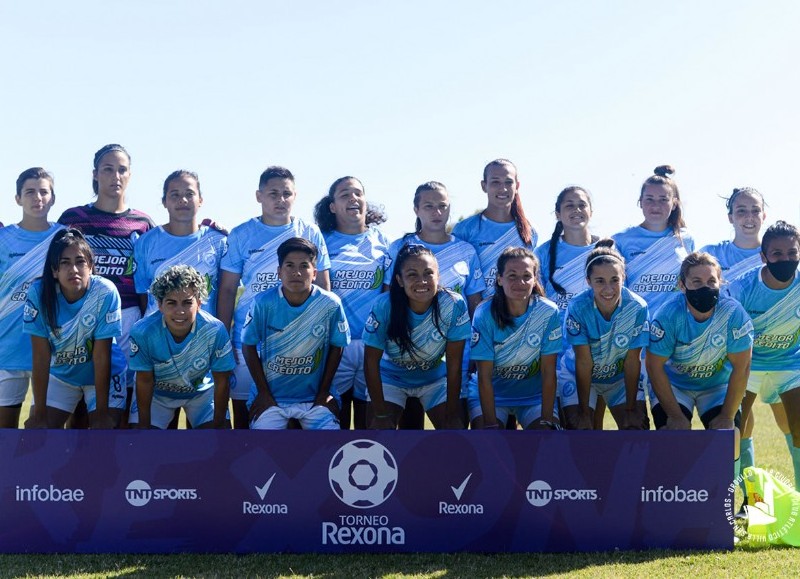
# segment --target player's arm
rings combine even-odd
[[[241,278],[240,274],[235,273],[224,270],[220,270],[219,283],[217,298],[217,317],[224,325],[230,332],[233,316],[236,296]]]
[[[25,422],[25,428],[47,428],[47,394],[49,379],[51,348],[47,338],[31,335],[32,357],[32,376],[31,380],[34,405],[29,418]]]
[[[140,429],[151,429],[151,412],[154,387],[154,371],[136,371],[136,400],[138,408],[138,422],[137,427]]]
[[[322,405],[326,407],[331,397],[330,392],[330,387],[341,360],[343,353],[343,347],[330,345],[328,349],[327,357],[316,398],[313,405]]]
[[[447,428],[460,429],[464,428],[461,417],[460,398],[462,375],[462,366],[465,343],[465,340],[447,341],[445,351],[447,375],[446,381],[447,385],[446,414],[446,420]]]
[[[112,338],[95,339],[93,346],[92,355],[94,370],[96,405],[94,416],[91,425],[92,429],[108,429],[114,427],[114,421],[109,412],[109,403],[111,372],[111,350]]]
[[[387,408],[383,394],[382,381],[380,373],[380,362],[383,352],[382,350],[365,344],[364,349],[364,367],[365,379],[370,398],[373,414],[373,418],[370,428],[381,429],[394,429],[395,427],[391,414]]]
[[[148,294],[142,294],[137,294],[137,299],[140,310],[143,316],[147,310],[148,302]]]
[[[750,372],[751,358],[751,348],[744,351],[735,353],[729,353],[727,357],[732,366],[732,371],[729,378],[727,392],[720,413],[710,422],[709,427],[713,429],[734,429],[734,419],[744,397]]]
[[[555,422],[554,411],[556,392],[556,368],[557,354],[547,354],[540,357],[540,368],[542,379],[542,407],[541,420],[552,423]]]
[[[229,402],[230,386],[230,371],[216,372],[212,371],[212,375],[214,382],[214,405],[213,428],[222,429],[229,427],[227,420],[227,411]]]
[[[278,405],[271,393],[263,367],[259,356],[257,346],[248,344],[242,344],[242,351],[246,364],[257,389],[257,394],[250,410],[250,421],[254,420],[270,407]]]
[[[589,403],[590,399],[593,359],[590,346],[586,344],[579,345],[573,345],[573,349],[575,356],[576,373],[575,373],[578,398],[579,410],[578,422],[576,426],[579,429],[592,429],[592,415]]]
[[[646,356],[646,364],[648,376],[659,403],[667,416],[666,429],[690,429],[690,422],[683,413],[672,390],[671,384],[665,370],[665,365],[668,358],[647,351]]]

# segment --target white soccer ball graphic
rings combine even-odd
[[[329,466],[329,480],[332,490],[342,502],[352,507],[365,509],[377,506],[389,498],[396,486],[398,475],[397,463],[391,453],[382,445],[372,440],[360,439],[344,444],[334,455]]]

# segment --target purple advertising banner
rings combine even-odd
[[[406,431],[402,432],[204,431],[3,431],[0,435],[3,468],[0,477],[0,552],[145,553],[200,552],[475,552],[578,551],[661,548],[732,549],[728,487],[733,475],[733,433],[720,431],[644,432],[625,431],[589,432]]]

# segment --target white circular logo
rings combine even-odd
[[[628,336],[624,334],[617,334],[614,338],[614,342],[617,347],[622,348],[626,348],[630,341]]]
[[[526,491],[526,497],[529,503],[536,507],[546,506],[551,500],[553,495],[552,488],[546,481],[538,480],[529,484]]]
[[[460,261],[454,264],[453,268],[459,275],[464,276],[468,276],[470,272],[469,266],[465,261]]]
[[[720,334],[715,334],[711,337],[711,341],[712,345],[718,348],[723,346],[725,343],[725,337]]]
[[[206,366],[207,364],[207,360],[203,358],[198,358],[193,361],[192,365],[194,369],[199,371],[203,370]]]
[[[325,326],[322,324],[317,324],[312,330],[312,334],[315,338],[319,338],[324,335],[325,331]]]
[[[140,507],[146,505],[150,500],[152,496],[152,491],[150,486],[147,482],[140,480],[133,480],[127,486],[125,492],[125,496],[129,504],[136,507]]]
[[[396,486],[398,475],[398,467],[393,455],[382,445],[374,441],[366,439],[358,439],[341,446],[330,461],[328,476],[331,488],[340,501],[352,507],[365,509],[377,506],[389,498]]]
[[[529,334],[526,341],[527,341],[528,345],[533,348],[537,348],[540,346],[541,342],[541,337],[537,334],[533,333],[535,334]]]
[[[84,327],[91,328],[96,324],[96,317],[90,313],[86,313],[81,318],[81,322]]]

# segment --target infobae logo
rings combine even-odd
[[[549,483],[541,480],[537,480],[529,484],[526,491],[526,497],[529,503],[535,507],[542,507],[548,504],[552,501],[592,501],[599,500],[598,494],[596,489],[553,489]]]
[[[82,489],[61,489],[51,485],[44,487],[34,485],[28,488],[17,486],[15,488],[15,500],[18,502],[79,502],[83,501],[85,494]]]
[[[648,502],[681,503],[691,503],[706,502],[710,496],[706,489],[683,489],[676,485],[672,488],[666,488],[661,485],[651,490],[641,486],[641,502]]]
[[[129,504],[135,507],[142,507],[148,504],[152,500],[200,500],[196,489],[157,488],[153,489],[147,482],[140,480],[133,480],[127,486],[125,492],[125,497]]]

